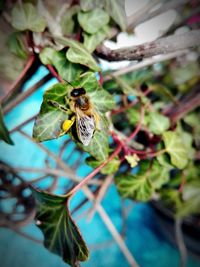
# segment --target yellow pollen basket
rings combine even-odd
[[[62,125],[62,130],[65,132],[67,132],[72,126],[75,120],[75,116],[73,116],[70,121],[69,119],[64,121]]]

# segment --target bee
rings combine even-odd
[[[50,101],[51,104],[60,109],[68,113],[72,114],[71,118],[66,120],[62,123],[62,128],[63,132],[60,135],[60,136],[66,133],[71,128],[74,123],[76,123],[76,128],[77,136],[84,146],[88,146],[89,145],[91,141],[95,131],[98,127],[99,120],[99,116],[96,111],[90,100],[89,96],[86,93],[85,89],[83,88],[73,88],[70,92],[68,98],[66,98],[66,101],[69,106],[70,111],[66,108],[62,106],[58,103],[54,101]]]

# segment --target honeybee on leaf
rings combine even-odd
[[[85,147],[89,145],[91,141],[95,131],[98,127],[99,121],[99,116],[95,110],[95,109],[91,102],[89,97],[86,93],[85,89],[83,88],[74,88],[70,91],[69,96],[67,100],[70,110],[71,113],[72,111],[72,118],[68,119],[63,122],[62,127],[63,133],[60,135],[62,135],[69,131],[69,130],[75,122],[76,124],[76,131],[79,139]],[[67,108],[61,107],[58,103],[54,101],[50,101],[54,106],[68,112]]]

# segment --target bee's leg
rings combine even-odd
[[[75,115],[70,119],[68,119],[64,121],[62,125],[62,130],[65,132],[63,133],[64,135],[67,131],[68,133],[68,131],[72,126],[75,121]]]
[[[59,104],[59,103],[53,100],[48,100],[48,104],[49,103],[53,106],[65,112],[70,113],[71,113],[70,110],[63,105]]]

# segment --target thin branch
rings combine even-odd
[[[8,94],[4,96],[1,100],[2,103],[6,101],[12,94],[13,93],[20,82],[32,65],[35,59],[35,57],[33,54],[28,60],[26,65],[25,66],[23,70],[19,76],[7,90],[8,92]]]
[[[34,85],[31,87],[26,91],[20,94],[16,97],[15,97],[13,101],[9,102],[3,109],[3,114],[5,114],[7,113],[23,101],[32,94],[41,86],[45,83],[52,77],[51,74],[48,74],[45,76]]]
[[[10,229],[18,234],[23,237],[36,243],[41,244],[44,242],[41,240],[36,239],[33,237],[21,231],[20,229],[10,226],[9,229]]]
[[[125,243],[123,239],[119,233],[108,215],[104,209],[99,203],[96,208],[97,208],[97,211],[101,217],[106,226],[112,235],[127,260],[131,267],[137,267],[139,266],[131,253]],[[87,187],[84,187],[83,190],[86,196],[92,201],[94,201],[94,196],[91,192]]]
[[[135,137],[140,130],[141,126],[143,122],[145,112],[144,107],[141,107],[140,116],[139,122],[136,127],[135,129],[130,135],[127,139],[127,143],[128,142]]]
[[[200,30],[193,30],[182,34],[170,35],[171,36],[161,38],[155,41],[146,43],[141,45],[131,47],[112,50],[102,45],[97,48],[96,52],[98,56],[109,61],[133,60],[141,60],[144,58],[148,58],[156,55],[169,53],[185,49],[200,46]]]
[[[175,222],[175,233],[177,245],[180,253],[180,265],[178,266],[182,267],[186,267],[187,261],[187,251],[186,247],[184,243],[181,227],[182,222],[181,219],[177,219],[176,217]]]
[[[64,82],[64,81],[58,74],[55,70],[53,66],[49,64],[48,63],[47,67],[52,75],[53,76],[60,82]]]
[[[10,134],[16,131],[18,131],[24,126],[32,121],[36,118],[37,114],[35,115],[34,115],[21,123],[9,131]]]
[[[113,75],[115,77],[117,77],[126,74],[133,71],[141,69],[145,67],[150,66],[156,63],[161,62],[168,60],[184,55],[188,53],[188,50],[183,50],[174,52],[164,55],[159,55],[149,58],[146,59],[141,62],[134,64],[132,64],[126,67],[116,71],[112,73],[112,76],[109,74],[107,74],[104,78],[104,82],[111,80]]]

